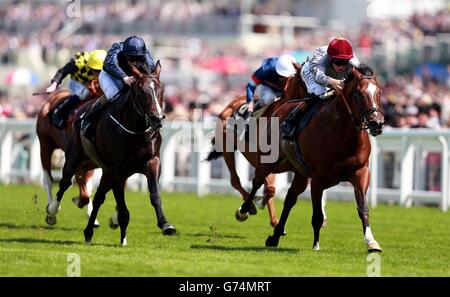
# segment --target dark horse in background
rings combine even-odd
[[[293,142],[280,138],[281,155],[286,157],[294,169],[295,175],[286,197],[279,223],[275,228],[273,235],[268,237],[266,241],[266,246],[271,247],[277,246],[280,236],[284,234],[284,228],[291,208],[296,204],[297,198],[306,188],[308,183],[308,178],[311,178],[311,198],[313,210],[312,223],[314,233],[313,250],[319,250],[319,233],[324,219],[322,211],[322,195],[324,190],[336,185],[340,182],[347,181],[353,184],[358,213],[362,223],[364,239],[368,247],[368,251],[381,251],[379,244],[374,238],[369,223],[369,211],[366,196],[370,180],[369,159],[371,148],[367,130],[374,136],[381,135],[384,122],[384,114],[380,99],[382,92],[372,70],[367,65],[362,65],[357,69],[353,69],[345,84],[343,92],[326,101],[320,102],[315,115],[310,122],[295,138]],[[244,202],[240,209],[243,213],[248,212],[252,200],[268,175],[279,165],[275,164],[260,163],[259,167],[255,171],[255,176],[252,189],[248,200]],[[272,117],[279,117],[280,125],[291,111],[300,103],[283,100],[285,102],[274,103],[274,107],[270,109]],[[296,86],[299,93],[299,99],[307,96],[299,74],[300,68],[296,65],[298,82]]]
[[[176,228],[167,221],[163,213],[158,182],[161,173],[160,150],[162,139],[160,131],[164,117],[162,110],[164,89],[159,79],[161,66],[158,60],[155,72],[150,73],[145,69],[139,69],[130,64],[136,81],[127,91],[104,111],[96,121],[94,132],[94,142],[88,141],[80,130],[75,128],[67,147],[69,154],[63,169],[63,176],[60,182],[56,201],[47,208],[49,213],[56,215],[59,205],[64,193],[70,185],[70,180],[78,168],[90,168],[94,163],[103,168],[103,174],[93,202],[93,211],[84,232],[86,242],[92,242],[94,221],[100,207],[103,203],[107,192],[112,189],[114,194],[118,211],[118,221],[121,233],[121,244],[126,246],[126,231],[130,216],[125,202],[124,189],[127,178],[135,173],[143,173],[147,178],[151,204],[155,208],[157,219],[157,225],[162,231],[164,235],[172,235],[176,233]],[[82,130],[85,126],[84,119],[80,126]],[[80,110],[78,117],[84,110]]]
[[[58,105],[70,95],[69,91],[65,90],[61,90],[51,94],[42,107],[37,117],[36,130],[40,145],[40,157],[44,175],[44,187],[47,193],[47,205],[49,205],[53,199],[52,192],[52,188],[53,178],[51,172],[51,162],[53,152],[57,149],[66,150],[66,143],[72,132],[72,124],[74,117],[73,115],[69,116],[64,130],[61,130],[51,123],[51,114]],[[87,213],[89,217],[92,210],[92,205],[90,198],[92,190],[92,186],[90,180],[93,174],[93,170],[84,170],[81,167],[75,174],[76,181],[79,186],[79,197],[76,197],[72,200],[81,208],[88,204]],[[88,88],[90,92],[87,99],[80,104],[77,108],[89,100],[94,98],[101,94],[101,90],[98,85],[98,81],[92,81]],[[46,222],[50,225],[56,224],[56,217],[47,215]]]

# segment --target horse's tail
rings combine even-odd
[[[211,141],[213,147],[211,152],[208,155],[206,159],[206,161],[211,161],[219,158],[224,155],[223,154],[222,152],[217,152],[215,149],[215,137],[213,137]]]

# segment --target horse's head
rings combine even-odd
[[[161,65],[159,61],[156,64],[156,69],[151,73],[146,69],[139,69],[132,64],[130,65],[133,75],[136,79],[136,82],[131,86],[133,96],[132,101],[133,107],[138,114],[143,117],[147,126],[152,128],[154,130],[158,130],[162,127],[162,123],[165,117],[163,113],[163,99],[164,87],[161,83],[159,78],[160,78]]]
[[[384,117],[383,107],[381,103],[381,97],[382,91],[376,79],[373,75],[373,71],[368,65],[362,65],[357,69],[353,69],[348,79],[347,87],[344,90],[344,95],[351,104],[356,127],[361,130],[366,130],[367,128],[372,136],[377,136],[381,134],[385,122]]]

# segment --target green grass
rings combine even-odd
[[[312,251],[311,205],[309,199],[300,200],[291,212],[286,228],[287,236],[281,238],[278,248],[264,248],[265,239],[272,232],[266,209],[242,224],[234,219],[234,211],[242,203],[239,197],[216,194],[200,198],[193,194],[181,193],[164,193],[162,197],[164,210],[169,222],[177,227],[178,235],[164,238],[156,224],[156,219],[147,194],[127,192],[126,197],[131,217],[127,238],[128,246],[121,248],[119,230],[109,229],[107,222],[114,209],[113,196],[109,194],[99,214],[101,227],[95,230],[92,245],[84,244],[83,230],[87,221],[85,211],[76,208],[71,201],[78,188],[73,187],[67,192],[55,226],[49,227],[44,223],[46,196],[42,187],[32,185],[8,186],[0,185],[0,276],[66,276],[67,256],[70,252],[81,255],[81,276],[367,276],[368,260],[361,225],[354,202],[327,202],[329,226],[321,232],[321,251]],[[393,206],[381,205],[370,212],[370,220],[373,233],[383,249],[381,256],[381,276],[450,276],[450,214],[441,212],[438,208],[415,207],[408,209]],[[278,216],[282,213],[282,201],[278,200],[276,204]]]

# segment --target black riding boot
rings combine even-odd
[[[89,120],[95,116],[100,110],[109,105],[109,99],[108,101],[106,97],[107,96],[103,95],[99,98],[98,98],[90,108],[90,109],[83,114],[76,120],[75,125],[78,126],[80,125],[82,120]]]
[[[293,139],[296,133],[297,128],[298,124],[298,120],[301,116],[302,112],[302,109],[298,105],[288,116],[284,121],[281,126],[281,132],[284,139],[291,140]]]
[[[61,103],[61,104],[54,109],[52,116],[52,122],[56,127],[60,129],[64,129],[64,124],[67,117],[69,113],[81,100],[78,95],[72,95]]]

